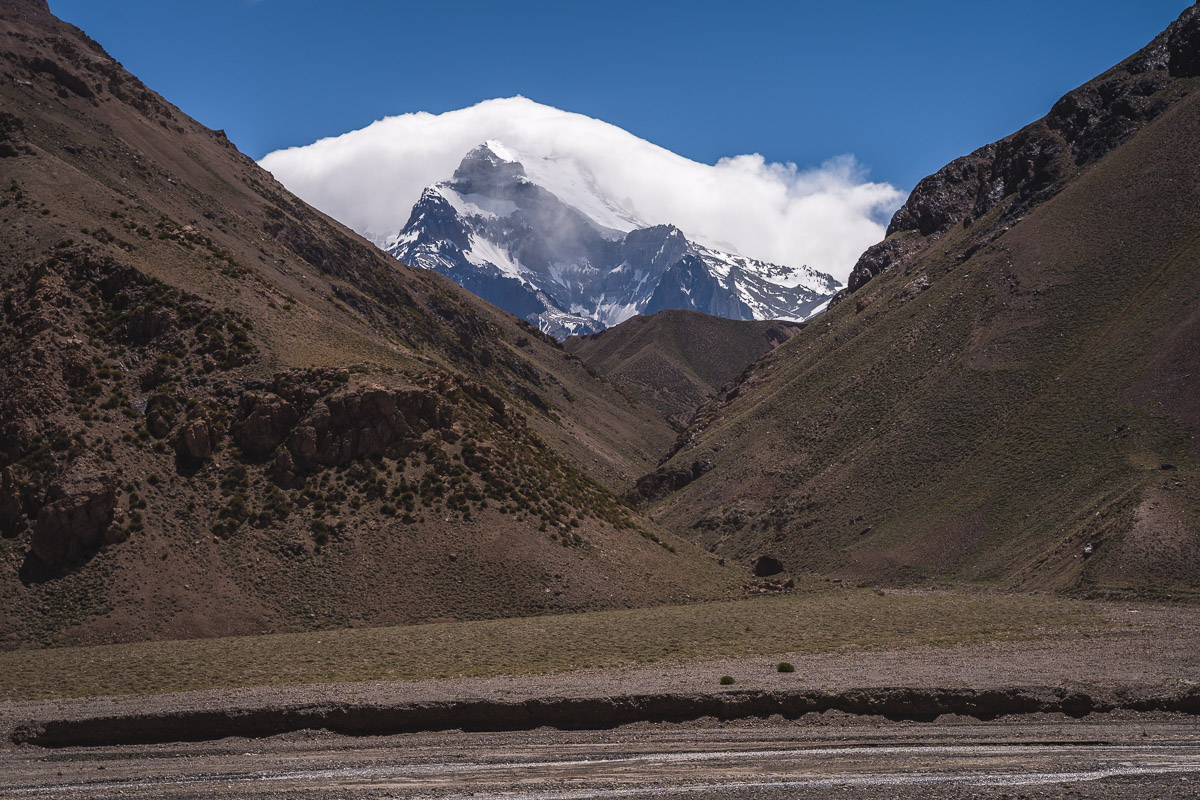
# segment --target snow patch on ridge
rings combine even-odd
[[[524,274],[531,271],[525,268],[504,249],[491,241],[476,234],[470,234],[470,248],[463,253],[470,263],[480,266],[492,266],[507,276],[529,283]]]
[[[462,195],[444,184],[437,184],[434,189],[438,194],[449,202],[460,216],[477,216],[489,219],[504,217],[512,214],[516,209],[516,205],[510,201],[492,198],[479,194]]]

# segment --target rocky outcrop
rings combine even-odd
[[[912,253],[921,248],[924,242],[920,237],[912,233],[905,233],[892,236],[866,250],[859,259],[849,276],[846,291],[852,293],[880,273],[899,265]]]
[[[903,206],[895,213],[887,229],[887,236],[904,231],[915,231],[924,237],[947,230],[965,218],[976,206],[981,186],[988,184],[998,145],[992,144],[951,162],[933,174],[926,177],[918,183]]]
[[[784,566],[780,560],[770,555],[761,555],[755,560],[752,568],[755,576],[760,577],[768,577],[784,572]]]
[[[1167,66],[1170,76],[1177,78],[1187,78],[1200,76],[1200,4],[1196,4],[1190,9],[1184,12],[1180,18],[1167,32]]]
[[[508,413],[508,408],[505,402],[488,387],[473,381],[468,381],[463,384],[463,391],[470,397],[482,403],[490,408],[495,421],[500,422],[504,420]]]
[[[894,242],[893,235],[911,232],[926,237],[942,234],[960,225],[968,227],[1011,198],[998,226],[1021,215],[1058,192],[1075,169],[1095,162],[1122,144],[1169,107],[1171,101],[1159,94],[1174,79],[1200,75],[1200,6],[1193,6],[1147,47],[1109,72],[1061,97],[1045,117],[1009,137],[960,158],[920,181],[890,222],[885,241],[867,250],[852,271],[846,290],[853,292],[877,275],[904,262],[924,244],[920,239]]]
[[[166,335],[174,329],[177,319],[177,314],[173,309],[161,307],[145,307],[133,311],[124,325],[124,334],[126,339],[136,345],[146,345]]]
[[[99,547],[107,530],[113,521],[116,508],[116,482],[113,474],[99,471],[84,462],[75,465],[59,480],[51,486],[46,503],[38,513],[31,543],[31,551],[41,562],[52,567],[61,567],[89,555]]]
[[[696,460],[688,470],[672,469],[660,469],[638,479],[628,498],[634,502],[653,502],[661,499],[672,493],[681,489],[713,469],[712,462],[705,460]]]
[[[297,423],[300,416],[292,404],[276,395],[263,393],[247,393],[241,400],[241,421],[234,433],[234,439],[246,455],[253,457],[262,457],[269,454],[282,443]]]
[[[422,389],[392,390],[376,386],[350,390],[325,397],[314,406],[288,437],[286,445],[296,470],[304,471],[322,466],[339,466],[361,457],[403,455],[415,448],[417,440],[425,430],[448,428],[453,418],[451,407],[433,391]]]

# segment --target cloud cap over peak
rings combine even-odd
[[[806,264],[844,281],[862,250],[883,238],[886,219],[904,200],[904,194],[890,184],[870,182],[853,156],[838,156],[813,169],[768,162],[759,154],[736,155],[709,165],[687,159],[608,123],[518,97],[485,101],[465,109],[436,114],[418,112],[385,118],[357,131],[269,154],[260,162],[293,192],[374,241],[381,242],[399,230],[425,187],[449,178],[466,153],[486,141],[499,141],[525,158],[529,156],[571,161],[578,172],[589,175],[597,191],[648,224],[674,224],[698,242],[791,267]]]

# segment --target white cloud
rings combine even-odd
[[[260,162],[294,193],[378,243],[401,229],[423,188],[450,177],[464,154],[486,139],[496,139],[524,153],[572,160],[592,173],[597,187],[649,223],[673,223],[696,241],[787,266],[805,264],[830,273],[844,282],[860,252],[883,237],[887,216],[903,202],[904,194],[889,184],[869,182],[853,156],[838,156],[811,170],[767,161],[760,155],[739,155],[708,165],[691,161],[604,122],[518,97],[483,101],[472,107],[436,115],[420,112],[385,118],[363,129],[305,146],[270,153]]]

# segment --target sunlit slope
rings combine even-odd
[[[0,604],[0,647],[205,636],[635,606],[723,593],[724,573],[712,559],[677,541],[669,549],[655,525],[624,505],[618,493],[665,452],[675,435],[660,413],[625,396],[548,338],[438,276],[405,266],[294,197],[218,132],[199,124],[144,86],[84,33],[58,20],[38,0],[0,0],[0,58],[9,77],[0,86],[0,216],[7,232],[0,247]]]
[[[717,467],[654,509],[657,518],[721,554],[743,557],[770,550],[794,570],[828,570],[875,580],[967,579],[1028,588],[1131,591],[1160,595],[1192,594],[1200,583],[1200,494],[1197,490],[1200,252],[1200,102],[1195,78],[1176,81],[1164,91],[1175,104],[1130,140],[1069,178],[1065,189],[1020,217],[995,228],[1015,198],[1008,198],[967,229],[960,223],[925,242],[918,258],[879,275],[760,363],[731,399],[707,407],[669,467],[709,458]]]

